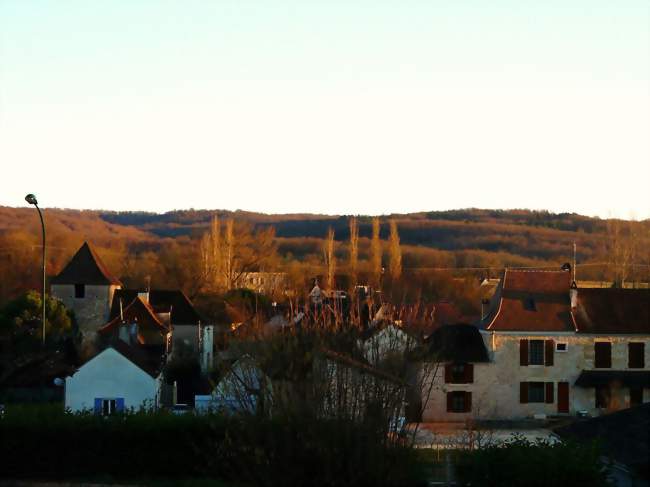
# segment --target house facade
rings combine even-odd
[[[156,409],[159,404],[162,377],[160,373],[160,364],[150,359],[125,343],[119,342],[104,350],[83,365],[71,376],[65,379],[65,409],[74,412],[90,411],[98,415],[107,415],[143,409]]]
[[[488,419],[509,419],[583,414],[594,416],[650,401],[650,291],[634,289],[579,289],[572,283],[570,271],[534,271],[506,270],[494,298],[491,312],[477,325],[490,361],[475,366],[471,386],[462,386],[463,390],[471,388],[471,405],[462,413],[451,407],[444,408],[431,406],[425,409],[422,420],[435,421],[464,420],[470,417]],[[445,393],[460,387],[446,382],[441,367],[435,383]],[[433,404],[440,403],[433,394]],[[448,366],[462,363],[446,362]]]

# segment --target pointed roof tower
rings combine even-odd
[[[91,247],[88,242],[84,243],[63,270],[51,280],[51,284],[76,284],[99,285],[121,285],[121,282],[110,273],[97,254]]]

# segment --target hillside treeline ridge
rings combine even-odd
[[[449,273],[457,276],[496,277],[504,267],[556,268],[573,260],[573,245],[575,241],[581,279],[612,280],[612,266],[628,265],[625,278],[647,281],[650,241],[650,220],[638,221],[593,218],[573,213],[554,213],[546,211],[463,209],[380,216],[382,240],[388,239],[389,220],[394,220],[399,230],[404,271],[437,272],[441,269],[458,269]],[[339,273],[345,273],[349,236],[349,216],[298,214],[277,215],[240,211],[212,210],[182,210],[160,213],[57,209],[44,209],[48,235],[48,275],[56,274],[86,239],[97,248],[108,266],[127,284],[140,285],[146,279],[161,287],[180,287],[188,291],[198,264],[199,243],[215,215],[223,221],[231,218],[250,227],[251,231],[261,231],[273,227],[275,232],[276,258],[265,260],[265,270],[280,270],[311,275],[324,273],[323,245],[329,228],[334,229],[335,249]],[[0,299],[5,300],[28,288],[38,288],[39,265],[40,225],[37,213],[31,208],[0,207],[0,270],[5,277],[0,286]],[[359,234],[359,259],[363,262],[369,258],[372,216],[357,215]]]

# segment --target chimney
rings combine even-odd
[[[570,288],[570,295],[571,309],[574,310],[577,308],[578,296],[578,290],[577,285],[575,281],[573,281]]]
[[[484,320],[486,317],[486,310],[488,309],[489,301],[488,299],[482,299],[481,302],[481,320]]]
[[[132,345],[136,345],[137,343],[138,329],[138,325],[135,321],[127,326],[129,326],[129,343]]]
[[[126,343],[130,343],[129,334],[129,328],[128,330],[129,324],[123,322],[119,324],[118,338]]]

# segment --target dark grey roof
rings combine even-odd
[[[148,304],[153,308],[156,313],[171,312],[171,323],[174,325],[196,325],[202,319],[187,296],[181,290],[149,290]],[[114,319],[120,315],[120,298],[122,301],[122,309],[124,309],[138,297],[138,293],[143,291],[135,289],[119,289],[114,292],[109,321]]]
[[[575,383],[577,387],[594,387],[598,385],[619,384],[628,387],[639,387],[650,388],[650,371],[637,371],[597,370],[582,371]]]
[[[77,284],[100,285],[121,285],[120,281],[111,274],[103,263],[100,258],[87,242],[84,243],[61,272],[51,280],[51,284]]]
[[[163,365],[163,358],[164,348],[161,346],[131,346],[121,340],[117,339],[110,346],[149,375],[155,378],[159,375]]]
[[[443,326],[435,330],[431,336],[426,340],[427,346],[427,358],[432,358],[439,362],[469,362],[480,363],[489,362],[489,357],[482,337],[478,328],[472,325],[464,324],[458,324]]]
[[[581,420],[569,425],[558,428],[555,431],[559,436],[587,442],[597,441],[602,444],[605,454],[619,462],[634,468],[643,470],[647,473],[650,454],[649,444],[650,440],[650,403],[646,403],[639,406],[622,410],[595,418]]]
[[[641,334],[650,335],[650,289],[598,288],[578,289],[578,306],[574,314],[579,333],[610,334]]]

